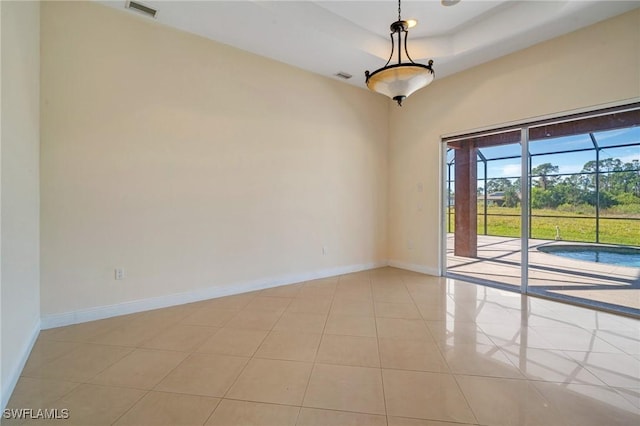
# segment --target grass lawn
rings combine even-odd
[[[532,210],[531,226],[532,232],[530,238],[555,240],[556,234],[556,227],[558,225],[561,239],[567,241],[596,242],[596,221],[593,214],[577,214],[548,209]],[[640,246],[640,220],[633,220],[633,218],[640,219],[640,215],[628,215],[623,219],[614,219],[610,217],[617,217],[606,213],[600,215],[600,243]],[[511,237],[520,237],[520,208],[494,207],[487,208],[487,235]],[[484,234],[484,215],[478,214],[478,234]],[[454,232],[454,214],[453,209],[450,216],[452,223],[450,228],[447,220],[447,231]],[[559,217],[535,217],[536,215],[551,216]],[[514,216],[488,216],[494,214]],[[479,207],[477,212],[481,213],[483,208]]]

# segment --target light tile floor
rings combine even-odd
[[[439,426],[469,424],[496,425],[640,425],[640,324],[637,320],[462,282],[389,268],[385,268],[49,330],[42,331],[7,408],[68,408],[69,420],[4,420],[2,424],[57,425],[210,425],[324,426],[337,425]]]

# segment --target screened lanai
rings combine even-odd
[[[551,122],[447,141],[445,177],[447,194],[444,207],[447,251],[447,273],[491,284],[520,287],[524,275],[530,292],[596,303],[607,309],[620,310],[636,315],[640,312],[640,109],[632,109],[571,121]],[[615,263],[609,263],[608,252],[612,252]]]

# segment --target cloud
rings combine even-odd
[[[508,164],[504,166],[503,165],[501,172],[501,176],[503,177],[507,177],[520,176],[521,172],[521,166],[518,164]]]
[[[628,143],[631,139],[634,142],[640,142],[640,133],[638,129],[634,127],[630,127],[632,128],[627,128],[616,130],[607,131],[601,132],[595,134],[596,140],[599,142],[605,141],[609,139],[616,138],[621,138],[622,143]]]
[[[636,154],[632,154],[619,157],[618,157],[622,163],[631,163],[633,159],[634,160],[640,160],[640,153]]]
[[[582,164],[566,164],[564,165],[559,165],[559,173],[565,174],[566,173],[578,173],[582,171],[584,165]]]

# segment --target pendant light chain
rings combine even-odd
[[[401,64],[402,60],[401,38],[403,30],[399,30],[398,26],[394,31],[397,33],[398,37],[398,64]],[[401,0],[398,0],[398,23],[402,22],[401,17]],[[392,37],[392,55],[393,53],[393,34]],[[405,44],[406,42],[406,31],[405,33]],[[405,52],[406,50],[406,43],[405,45]],[[404,29],[404,26],[401,27]]]

